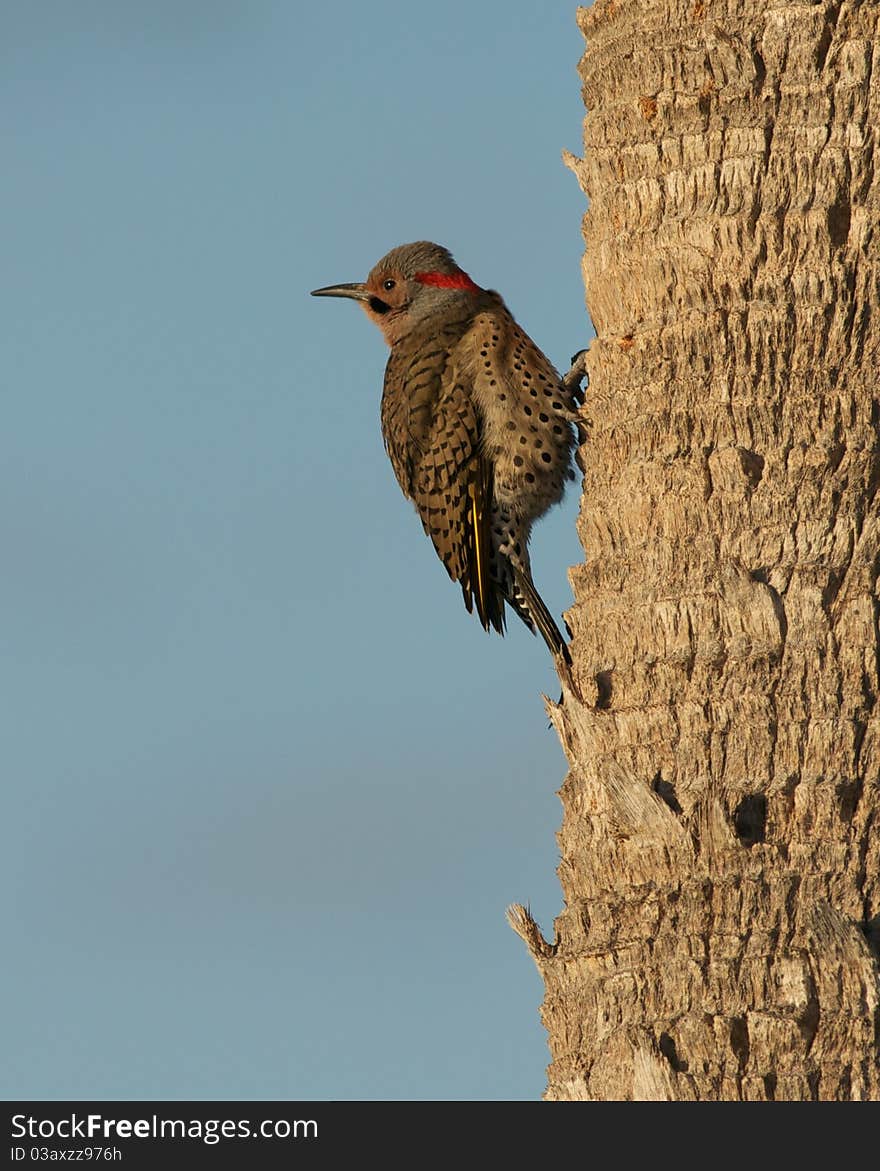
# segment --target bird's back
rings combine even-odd
[[[448,396],[457,376],[455,353],[460,342],[467,332],[474,316],[474,306],[463,303],[440,322],[432,321],[408,334],[392,347],[385,373],[381,410],[382,434],[398,481],[405,494],[411,497],[417,466],[430,453],[434,444],[445,440],[437,418],[439,406]],[[476,442],[478,424],[475,416],[473,442]],[[469,397],[469,389],[463,385],[462,393]]]

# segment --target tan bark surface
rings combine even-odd
[[[877,586],[880,563],[880,2],[781,3],[770,0],[601,0],[578,15],[588,45],[581,66],[586,112],[584,159],[571,161],[591,205],[584,224],[586,300],[598,337],[590,349],[580,534],[587,560],[570,573],[576,601],[568,616],[583,705],[571,695],[550,710],[572,767],[563,785],[560,877],[565,899],[553,946],[545,947],[527,919],[519,919],[546,982],[543,1014],[551,1051],[548,1098],[880,1099],[877,942],[880,919],[880,646]]]

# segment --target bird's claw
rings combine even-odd
[[[586,363],[588,351],[583,349],[572,356],[570,370],[562,377],[562,382],[565,389],[574,394],[578,401],[583,402],[584,389],[581,384],[585,378],[589,386],[589,380]]]

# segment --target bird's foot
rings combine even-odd
[[[566,390],[573,393],[578,400],[583,403],[585,388],[581,386],[585,378],[589,386],[589,383],[586,361],[588,350],[582,349],[571,358],[571,368],[562,378],[562,383]]]

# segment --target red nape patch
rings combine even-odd
[[[414,279],[423,284],[443,288],[466,290],[475,293],[483,291],[471,279],[466,273],[459,269],[453,273],[429,272],[419,272],[415,274]]]

